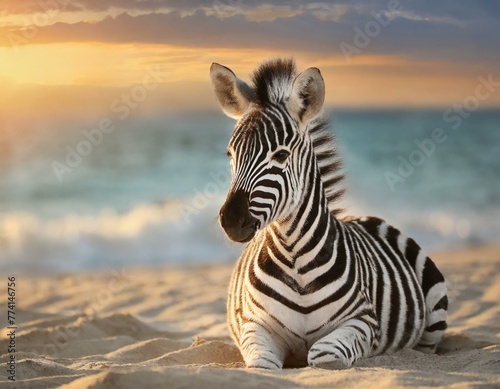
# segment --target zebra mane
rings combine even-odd
[[[338,216],[344,209],[338,207],[338,202],[342,197],[345,192],[345,188],[341,184],[345,177],[342,170],[343,164],[335,146],[335,140],[333,135],[330,131],[330,122],[324,117],[319,117],[310,123],[308,132],[311,139],[319,170],[329,209],[334,216]]]
[[[334,137],[330,131],[330,123],[325,117],[321,116],[309,123],[308,132],[312,142],[318,165],[330,212],[335,216],[339,215],[343,210],[336,205],[346,190],[340,184],[344,177],[342,170],[342,162],[335,147]],[[294,81],[297,75],[297,71],[295,61],[291,58],[283,59],[278,58],[264,61],[254,72],[252,76],[253,88],[255,92],[256,101],[261,107],[270,104],[282,104],[286,98],[290,96]]]
[[[283,102],[286,97],[290,96],[294,79],[297,75],[296,65],[294,60],[290,58],[285,59],[275,58],[262,62],[254,72],[252,76],[253,87],[257,102],[261,107],[270,104],[279,104]]]

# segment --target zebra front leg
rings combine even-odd
[[[374,320],[366,316],[363,317],[351,319],[343,323],[330,333],[317,341],[312,345],[308,353],[308,365],[315,366],[326,364],[333,368],[338,369],[349,367],[357,360],[370,355],[374,346],[375,335]]]
[[[247,322],[242,327],[240,342],[240,351],[244,359],[246,367],[251,368],[282,369],[286,353],[284,345],[281,340],[277,335],[272,336],[268,330],[259,324],[252,322]]]

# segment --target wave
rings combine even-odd
[[[125,213],[120,214],[108,209],[97,215],[85,215],[73,214],[53,219],[45,219],[30,213],[5,213],[0,216],[0,231],[1,237],[0,268],[7,269],[36,266],[37,271],[54,269],[61,270],[72,270],[123,265],[136,265],[203,262],[235,259],[239,248],[226,240],[217,222],[218,208],[224,199],[216,199],[201,205],[189,198],[169,201],[159,205],[140,205]]]
[[[217,221],[218,210],[224,200],[221,196],[202,202],[194,196],[170,201],[160,204],[147,204],[137,206],[128,212],[120,214],[111,210],[104,210],[96,215],[72,214],[57,218],[47,219],[28,213],[4,213],[0,215],[0,269],[5,271],[23,268],[34,271],[69,271],[103,267],[182,263],[186,264],[235,260],[243,247],[227,240]],[[500,216],[498,212],[480,215],[454,209],[441,209],[422,212],[416,209],[390,208],[378,214],[368,211],[368,206],[348,206],[351,215],[376,215],[382,217],[428,249],[445,248],[461,245],[487,242],[498,238]]]

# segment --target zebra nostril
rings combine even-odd
[[[240,227],[245,228],[254,228],[255,230],[257,220],[250,215],[246,215],[248,216],[242,216],[238,219],[239,225]]]
[[[250,215],[249,216],[240,218],[240,226],[243,228],[250,228],[254,230],[256,230],[258,229],[259,221]]]

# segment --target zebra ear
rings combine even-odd
[[[240,79],[228,68],[217,63],[212,63],[210,70],[210,81],[220,105],[225,114],[235,119],[239,119],[247,109],[254,99],[254,91],[250,86]]]
[[[325,90],[324,81],[318,68],[309,68],[301,73],[295,78],[292,89],[292,93],[290,99],[290,110],[299,120],[299,121],[304,123],[316,117],[320,112],[323,106],[325,94]]]

